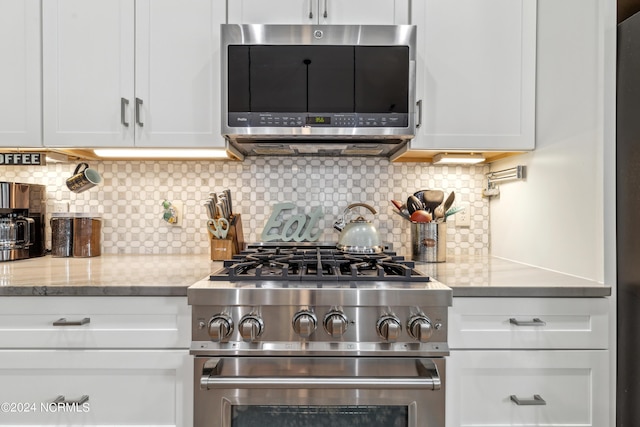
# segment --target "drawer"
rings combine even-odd
[[[190,308],[185,297],[0,297],[0,347],[5,348],[188,348],[190,343]]]
[[[449,314],[449,344],[451,349],[463,349],[467,348],[484,349],[607,349],[609,345],[609,300],[605,298],[454,298]]]
[[[557,427],[564,426],[600,427],[609,425],[609,350],[548,351],[544,350],[488,351],[461,350],[452,352],[447,361],[447,427],[481,426],[488,427],[512,425]]]
[[[139,350],[133,351],[107,350],[0,350],[0,402],[2,406],[0,414],[0,425],[76,425],[89,426],[104,425],[188,426],[192,424],[192,359],[187,350]]]

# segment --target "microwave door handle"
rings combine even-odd
[[[422,105],[422,101],[421,99],[416,102],[418,113],[418,121],[416,125],[416,128],[420,128],[422,124],[423,109]]]
[[[309,16],[308,14],[309,19],[313,19],[313,1],[315,0],[309,0]]]
[[[326,18],[328,17],[327,6],[327,4],[328,0],[324,0],[324,10],[323,17]]]

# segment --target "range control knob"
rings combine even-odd
[[[348,319],[342,311],[336,310],[332,310],[325,315],[323,324],[326,332],[333,338],[340,338],[344,333],[347,329],[348,325]]]
[[[243,340],[247,342],[251,342],[258,338],[262,333],[264,329],[264,324],[262,320],[259,316],[255,315],[246,315],[240,320],[239,327],[239,331],[241,336]]]
[[[400,336],[401,330],[401,325],[400,320],[395,316],[391,315],[387,315],[379,318],[377,325],[377,332],[385,341],[390,342],[396,342]]]
[[[292,325],[294,330],[296,334],[303,338],[308,338],[316,330],[317,324],[317,319],[314,313],[307,310],[303,310],[298,312],[293,316]]]
[[[231,317],[224,313],[220,313],[215,315],[209,320],[208,325],[208,333],[213,342],[218,342],[222,341],[230,336],[233,330],[233,321]]]
[[[407,326],[408,333],[411,337],[421,342],[427,342],[430,338],[433,332],[433,327],[431,321],[427,316],[423,315],[415,315],[409,319]]]

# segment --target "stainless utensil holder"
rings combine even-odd
[[[421,223],[411,222],[411,250],[412,260],[417,261],[434,263],[446,261],[446,222],[437,222]]]

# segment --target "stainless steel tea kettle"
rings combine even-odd
[[[336,246],[338,250],[349,253],[358,254],[371,254],[383,252],[384,248],[382,244],[377,230],[371,222],[366,220],[361,216],[351,221],[347,224],[345,221],[345,216],[352,208],[359,207],[367,208],[374,215],[378,212],[372,207],[364,203],[355,203],[347,206],[340,219],[334,223],[334,228],[341,232],[338,242]]]

